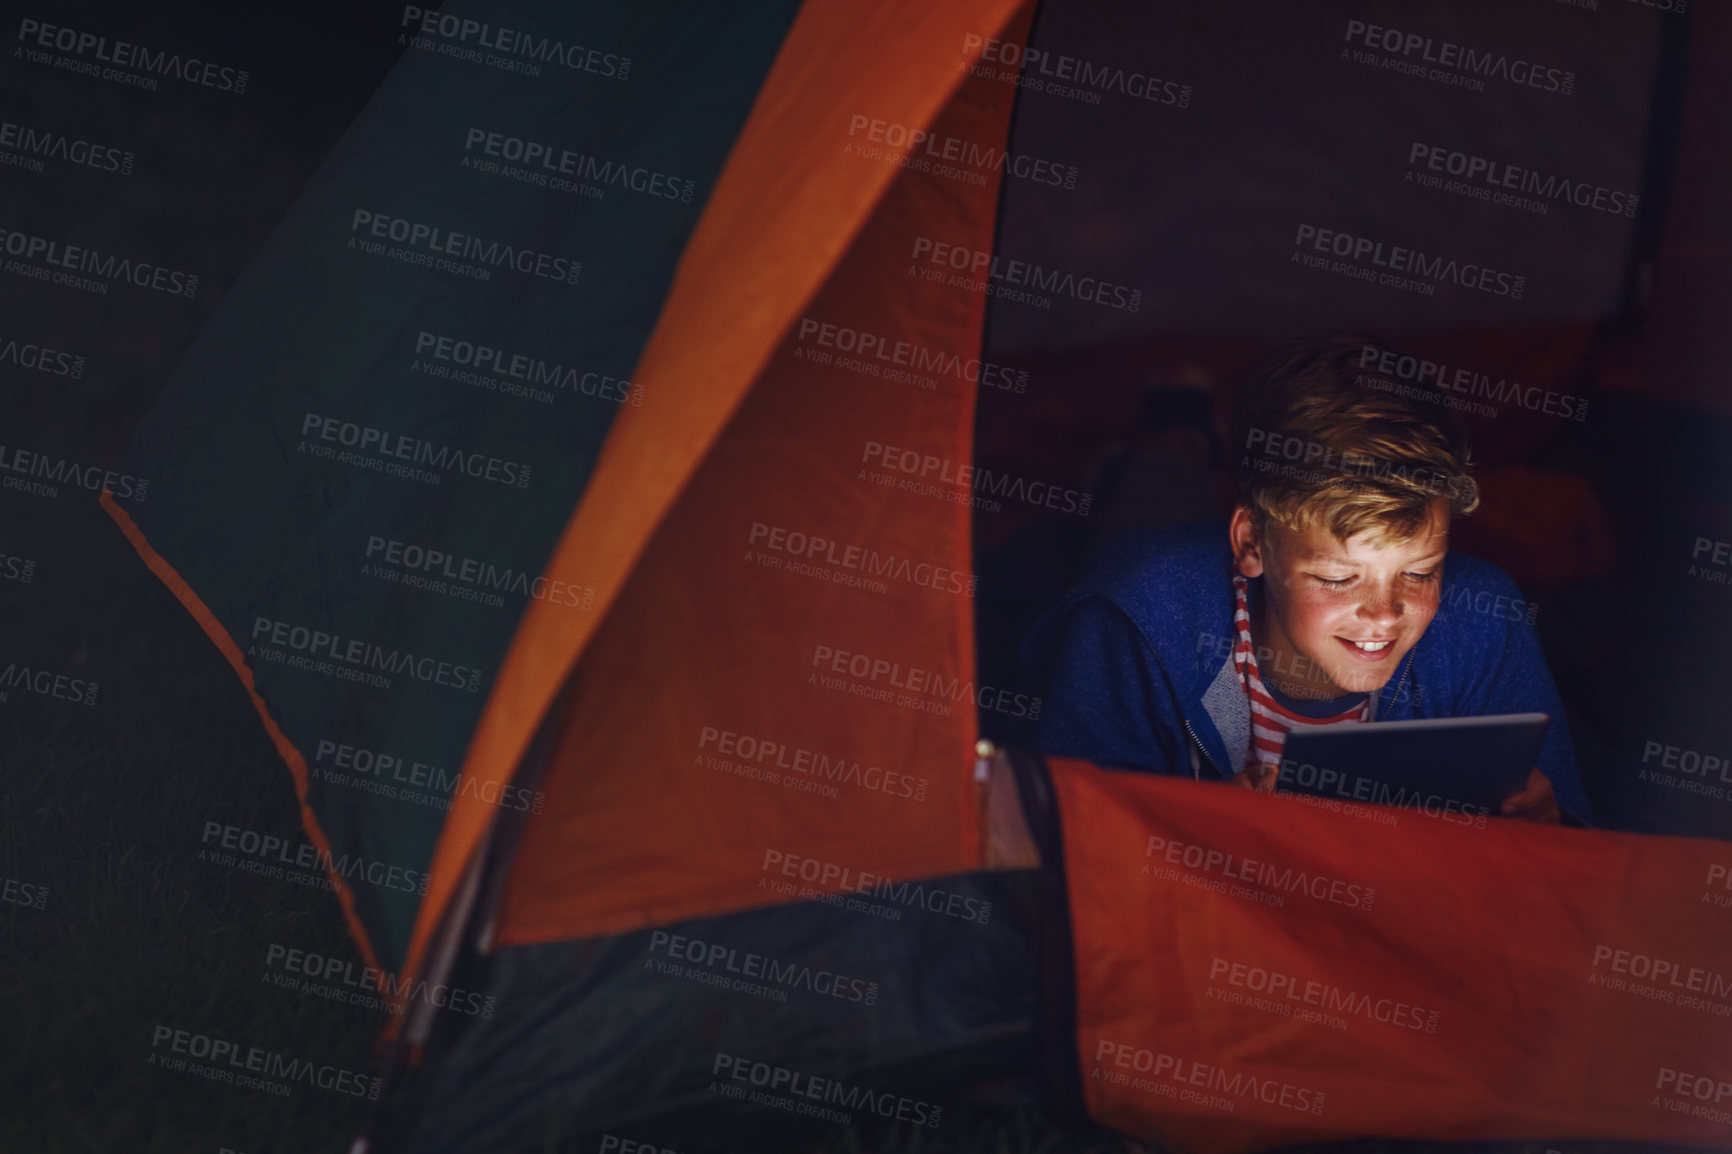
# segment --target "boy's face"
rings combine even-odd
[[[1263,677],[1294,698],[1323,698],[1376,691],[1389,680],[1430,623],[1437,609],[1448,542],[1449,509],[1444,497],[1432,500],[1428,520],[1410,539],[1372,544],[1364,532],[1342,543],[1317,524],[1302,531],[1269,524],[1259,540],[1246,507],[1236,508],[1230,528],[1236,563],[1246,577],[1265,577],[1264,594],[1253,622],[1253,640],[1259,648],[1259,667]],[[1273,663],[1262,656],[1264,647],[1272,651]]]

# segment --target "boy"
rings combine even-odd
[[[1277,786],[1284,735],[1299,726],[1526,712],[1547,712],[1553,720],[1526,789],[1502,803],[1503,815],[1556,823],[1562,810],[1581,823],[1589,821],[1562,708],[1517,587],[1496,565],[1447,550],[1450,520],[1478,506],[1465,437],[1450,409],[1388,388],[1359,367],[1370,341],[1342,337],[1287,345],[1253,368],[1236,395],[1234,441],[1240,496],[1230,521],[1128,535],[1104,547],[1081,582],[1030,632],[1024,658],[1049,670],[1040,737],[1044,750],[1112,766],[1216,779],[1266,791]]]

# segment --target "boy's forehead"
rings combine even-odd
[[[1324,532],[1322,546],[1303,545],[1290,553],[1297,560],[1348,559],[1370,553],[1385,553],[1392,556],[1410,556],[1416,560],[1447,553],[1447,532],[1433,536],[1416,535],[1405,540],[1386,540],[1375,543],[1368,534],[1361,534],[1344,543]]]
[[[1444,553],[1448,550],[1449,524],[1447,517],[1432,519],[1406,538],[1378,534],[1375,529],[1367,529],[1343,541],[1320,522],[1314,521],[1297,528],[1271,525],[1283,538],[1281,551],[1296,560],[1346,559],[1371,553],[1406,556],[1417,560]]]

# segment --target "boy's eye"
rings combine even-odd
[[[1410,572],[1404,575],[1410,580],[1419,583],[1429,583],[1437,580],[1439,576],[1438,571],[1434,570],[1429,572],[1421,573]]]
[[[1311,573],[1310,576],[1322,586],[1330,588],[1343,588],[1353,580],[1351,576],[1339,578],[1327,578]]]

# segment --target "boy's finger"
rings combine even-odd
[[[1504,800],[1500,808],[1500,815],[1510,815],[1538,807],[1544,804],[1551,791],[1549,780],[1536,767],[1530,774],[1528,785],[1521,791]]]
[[[1505,815],[1521,812],[1535,807],[1541,800],[1533,790],[1527,790],[1506,799],[1501,805],[1500,812]]]
[[[1509,816],[1544,822],[1557,822],[1561,820],[1560,811],[1549,790],[1542,788],[1513,796],[1504,802],[1500,811],[1500,816]]]

